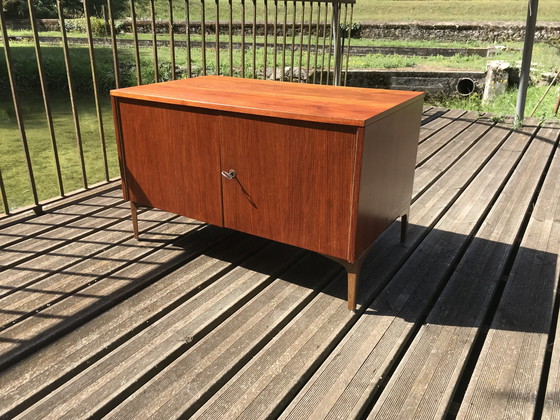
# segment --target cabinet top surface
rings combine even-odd
[[[291,83],[220,76],[204,76],[200,77],[111,90],[111,96],[139,100],[255,115],[356,126],[365,126],[409,104],[422,99],[423,93],[407,91],[387,90]]]

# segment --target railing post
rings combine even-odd
[[[538,4],[538,0],[529,0],[525,37],[523,51],[518,94],[516,108],[515,121],[515,125],[522,124],[524,117],[524,113],[526,101],[528,84],[529,83],[531,62],[536,26]]]
[[[336,86],[340,86],[340,81],[342,61],[341,46],[340,37],[340,3],[334,0],[332,3],[333,12],[332,10],[332,33],[334,48],[334,55],[333,84]]]

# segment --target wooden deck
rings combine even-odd
[[[88,193],[79,199],[52,207],[45,215],[0,221],[0,417],[33,419],[103,417],[136,419],[186,417],[212,419],[279,417],[285,419],[336,418],[404,419],[445,418],[558,418],[560,414],[560,357],[557,290],[560,264],[560,125],[530,125],[514,131],[508,121],[502,122],[471,112],[430,108],[424,110],[407,246],[400,245],[400,227],[397,221],[377,240],[363,268],[357,311],[346,310],[346,287],[342,267],[324,257],[302,250],[212,226],[156,210],[140,212],[141,242],[132,238],[128,207],[115,184]]]

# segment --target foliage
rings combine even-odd
[[[358,22],[354,22],[350,25],[351,24],[341,24],[341,37],[346,38],[348,35],[348,31],[350,31],[350,37],[352,38],[359,39],[361,36],[361,24]]]
[[[27,0],[5,0],[3,3],[5,16],[7,19],[14,18],[29,18],[28,4]],[[35,10],[37,18],[57,18],[58,14],[56,0],[34,0]],[[81,17],[84,15],[83,8],[83,4],[82,0],[64,0],[62,3],[65,18]],[[107,0],[87,0],[89,11],[92,16],[103,17],[102,7],[107,7]],[[128,0],[113,0],[112,4],[115,15],[125,15],[128,11]]]
[[[93,35],[99,37],[104,37],[109,35],[110,33],[109,27],[103,19],[94,17],[90,19],[90,23]]]

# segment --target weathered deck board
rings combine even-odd
[[[441,174],[454,165],[457,160],[459,159],[485,135],[495,125],[486,120],[478,119],[474,123],[469,130],[461,132],[453,141],[448,143],[438,151],[437,158],[426,160],[416,168],[413,189],[413,198],[438,179]]]
[[[333,262],[325,262],[324,258],[314,255],[309,255],[282,276],[245,306],[236,317],[230,319],[182,355],[155,378],[133,395],[109,416],[135,418],[145,416],[154,416],[159,419],[192,414],[219,384],[225,383],[239,367],[262,348],[278,330],[297,314],[297,309],[305,302],[311,299],[321,285],[330,281],[336,273],[340,274],[341,268]],[[340,284],[340,276],[334,280]],[[184,383],[190,384],[185,388]]]
[[[476,113],[438,108],[424,109],[407,246],[399,244],[400,223],[393,223],[375,244],[363,267],[357,312],[346,310],[346,284],[341,266],[323,256],[154,210],[141,211],[141,242],[132,240],[129,210],[115,184],[51,206],[43,216],[20,215],[0,220],[0,323],[0,418],[83,418],[107,416],[113,418],[361,418],[368,414],[382,418],[443,418],[452,404],[452,415],[497,417],[502,413],[530,417],[534,409],[550,418],[558,407],[560,352],[554,345],[555,322],[560,240],[558,182],[560,156],[551,157],[560,126],[526,127],[524,131],[538,130],[535,139],[513,132],[510,125]],[[487,387],[489,377],[495,380],[496,390]]]
[[[349,412],[352,417],[361,415],[397,356],[401,352],[416,323],[425,312],[427,305],[446,279],[455,262],[461,255],[480,217],[491,204],[492,199],[509,174],[531,137],[509,137],[430,232],[376,300],[372,303],[360,319],[287,409],[285,418],[306,418],[318,406],[322,410],[318,417],[338,416]]]
[[[399,314],[398,306],[403,304],[403,313],[412,305],[412,313],[422,307],[421,302],[414,299],[412,304],[404,306],[415,291],[414,284],[430,285],[436,290],[438,282],[434,280],[439,270],[444,276],[455,257],[453,249],[458,253],[478,219],[478,214],[484,210],[505,176],[510,172],[513,165],[523,149],[525,138],[517,142],[507,143],[477,177],[481,182],[474,181],[422,242],[380,296],[368,309],[380,315],[376,317],[361,317],[357,325],[364,325],[363,320],[379,320],[393,317],[382,314]],[[339,313],[335,320],[329,319],[327,323],[299,332],[302,348],[289,344],[295,341],[289,328],[278,337],[287,337],[275,346],[275,340],[270,344],[212,398],[207,405],[202,407],[201,412],[204,417],[223,418],[237,415],[243,412],[244,418],[254,418],[276,414],[278,407],[269,402],[289,398],[299,382],[321,359],[322,353],[326,352],[338,334],[342,334],[353,319],[345,320],[344,313]],[[271,358],[283,359],[289,353],[294,353],[279,370],[269,371],[265,369]],[[359,295],[363,304],[373,296],[361,286]],[[415,212],[412,208],[410,223],[416,226],[426,225],[413,218]],[[375,257],[378,246],[387,247],[382,241],[378,241],[370,253]],[[377,282],[384,277],[378,275],[362,277],[364,284],[372,276]],[[379,325],[369,324],[367,330],[379,332]],[[453,237],[445,238],[446,248],[442,250],[440,243],[446,234]],[[467,223],[461,215],[465,208],[469,210]],[[356,347],[347,350],[345,354],[355,354]],[[312,407],[325,407],[326,403],[322,402]],[[426,287],[428,295],[432,288]],[[414,207],[422,200],[414,202]],[[424,264],[414,263],[421,260]],[[363,335],[358,339],[362,343]],[[347,336],[353,336],[351,331]]]
[[[0,214],[0,229],[3,230],[15,225],[24,225],[34,219],[41,216],[50,214],[56,211],[93,198],[98,197],[108,192],[112,192],[119,189],[121,185],[121,178],[116,178],[107,182],[103,181],[98,184],[93,184],[87,189],[82,188],[68,193],[65,197],[54,197],[43,202],[40,202],[40,213],[37,213],[37,208],[34,206],[25,207],[9,214],[4,213]],[[122,200],[122,193],[120,197]]]
[[[97,221],[98,225],[102,226],[102,230],[94,232],[77,240],[73,240],[55,250],[51,250],[37,256],[30,261],[19,264],[4,271],[0,285],[0,298],[7,296],[29,287],[46,278],[60,272],[73,272],[72,266],[89,259],[93,259],[113,244],[119,244],[130,239],[130,211],[122,207],[129,207],[123,204],[106,211],[111,214],[107,221],[103,220]],[[148,221],[149,225],[153,225],[152,221]],[[96,219],[91,222],[96,224]],[[139,216],[145,220],[145,216]]]
[[[533,140],[519,165],[471,243],[464,257],[454,272],[445,289],[396,370],[372,412],[370,418],[443,418],[446,414],[458,380],[482,323],[509,257],[514,248],[514,242],[530,204],[532,197],[553,149],[550,143]],[[537,133],[551,138],[559,133],[541,130]]]
[[[85,264],[84,271],[61,276],[77,280],[82,278],[83,286],[78,290],[74,290],[54,305],[48,305],[38,312],[34,312],[25,317],[19,322],[0,331],[0,366],[8,365],[30,351],[42,342],[62,333],[72,326],[76,326],[92,316],[91,309],[95,312],[127,290],[132,291],[142,283],[132,281],[151,269],[156,270],[162,263],[150,262],[151,254],[178,237],[189,227],[201,225],[197,223],[193,224],[191,219],[182,218],[184,222],[178,223],[176,217],[160,211],[150,211],[151,217],[161,219],[147,232],[143,232],[148,241],[138,242],[132,239],[106,251],[109,257],[103,259],[95,259]],[[142,224],[146,225],[148,221],[144,220]],[[105,270],[106,265],[109,269]]]
[[[51,258],[51,265],[46,268],[50,271],[48,277],[33,281],[32,286],[23,287],[16,290],[12,289],[12,293],[1,298],[0,329],[4,329],[16,322],[18,313],[30,313],[35,312],[44,305],[54,304],[59,296],[68,295],[76,293],[82,289],[82,284],[87,284],[117,269],[122,265],[138,257],[140,252],[149,252],[149,247],[145,248],[142,243],[138,244],[130,238],[130,222],[127,220],[94,235],[90,235],[82,240],[76,240],[67,246],[64,250],[60,248],[55,251],[55,258]],[[155,227],[163,224],[176,226],[179,219],[172,221],[172,216],[153,211],[141,216],[142,224]],[[67,266],[65,270],[60,270],[58,257],[68,258],[72,256],[77,257],[86,250],[82,249],[75,250],[78,245],[86,245],[89,254],[85,260]],[[39,273],[35,270],[27,271],[18,266],[6,273],[11,277],[12,272],[17,273],[13,278],[21,281],[19,274]],[[188,231],[200,227],[201,223],[184,219]],[[25,280],[29,283],[33,276],[24,276]],[[14,282],[5,282],[14,289]],[[128,220],[130,210],[126,216]]]
[[[52,230],[57,229],[66,224],[79,220],[84,217],[111,207],[117,202],[118,197],[122,203],[122,195],[117,191],[111,191],[106,194],[93,198],[84,202],[53,211],[29,220],[0,229],[0,249],[24,240],[28,240],[37,235]]]
[[[545,356],[560,268],[558,254],[560,249],[560,158],[558,149],[536,204],[504,291],[458,415],[459,418],[532,418],[535,412],[537,396]],[[550,144],[558,139],[558,130],[548,130],[554,135],[544,134],[537,141]],[[552,400],[559,398],[549,390],[545,413],[549,415]],[[557,375],[557,371],[551,370],[552,378]]]
[[[63,415],[72,418],[80,418],[92,415],[120,391],[121,387],[107,387],[108,382],[123,383],[123,389],[130,383],[134,383],[167,358],[189,347],[239,306],[263,288],[278,274],[285,270],[302,254],[301,250],[278,244],[272,244],[253,255],[251,260],[243,264],[250,268],[238,267],[220,279],[220,283],[214,283],[172,312],[166,317],[150,326],[120,347],[55,391],[38,404],[22,414],[24,418],[34,419],[48,413],[53,416],[58,417]]]
[[[466,112],[467,111],[456,110],[452,110],[440,109],[435,112],[440,112],[439,117],[435,119],[431,118],[431,114],[429,112],[427,115],[423,113],[422,121],[422,125],[420,131],[419,143],[421,143],[443,128],[450,124]]]
[[[94,199],[49,213],[22,223],[25,230],[20,234],[15,234],[14,230],[19,225],[13,225],[1,231],[8,231],[2,235],[2,243],[0,259],[0,269],[4,269],[34,257],[39,252],[44,252],[55,249],[63,245],[65,241],[78,239],[104,227],[103,225],[98,228],[94,225],[89,225],[88,221],[96,219],[96,213],[111,208],[118,201],[122,203],[122,197],[117,199],[120,195],[116,190],[100,198],[99,203]]]
[[[0,396],[0,406],[8,411],[27,401],[36,399],[36,395],[48,392],[50,383],[55,383],[104,356],[109,350],[130,339],[131,331],[138,332],[150,325],[217,279],[226,272],[242,262],[255,251],[255,247],[262,247],[262,242],[239,235],[234,235],[216,243],[216,239],[224,236],[216,229],[205,229],[196,235],[187,238],[192,249],[198,252],[202,249],[208,248],[205,254],[200,255],[164,277],[160,280],[109,311],[104,313],[66,337],[29,358],[5,375]],[[52,361],[59,357],[63,362],[54,369]],[[9,399],[10,394],[18,394],[18,400]],[[209,247],[213,242],[217,245]],[[23,372],[29,372],[24,377]]]
[[[462,113],[458,116],[453,121],[419,144],[417,158],[417,165],[421,165],[423,163],[456,137],[458,135],[472,125],[476,120],[479,114],[471,111],[466,113]]]

